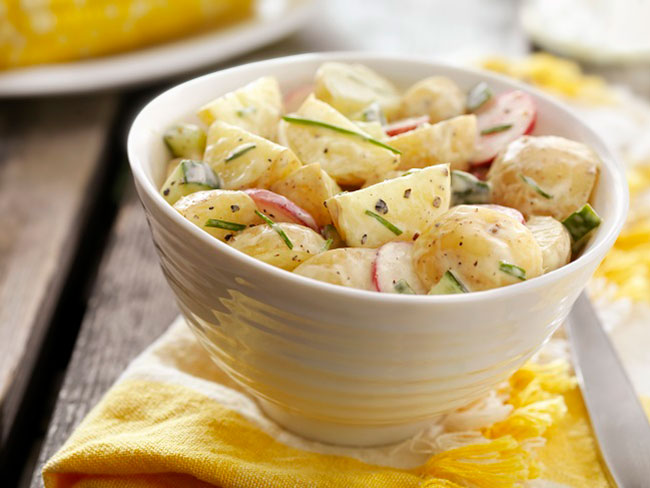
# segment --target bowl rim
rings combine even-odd
[[[235,262],[239,262],[279,279],[314,292],[347,299],[355,299],[375,305],[424,305],[466,303],[490,301],[510,296],[514,297],[548,287],[553,282],[558,281],[587,264],[612,246],[624,224],[629,202],[629,195],[622,164],[615,158],[604,140],[570,108],[534,87],[502,75],[471,67],[462,66],[436,59],[404,54],[357,51],[332,51],[293,55],[252,62],[209,73],[181,83],[159,94],[143,107],[133,121],[127,138],[127,153],[132,173],[139,191],[144,191],[157,208],[183,229]],[[162,197],[152,181],[145,175],[143,159],[137,149],[137,139],[148,130],[145,120],[147,113],[154,107],[172,100],[187,91],[211,78],[217,78],[241,71],[252,70],[265,66],[271,68],[287,64],[293,64],[334,61],[363,63],[365,60],[407,63],[426,65],[433,71],[437,68],[467,73],[488,81],[493,80],[523,91],[543,100],[557,110],[563,112],[582,128],[588,138],[592,138],[600,143],[600,150],[594,149],[611,174],[612,185],[607,189],[614,193],[613,198],[616,206],[613,219],[605,223],[605,230],[587,250],[575,260],[553,271],[526,281],[508,286],[462,294],[444,295],[414,295],[378,292],[347,287],[324,282],[275,267],[239,251],[215,238],[187,220]]]

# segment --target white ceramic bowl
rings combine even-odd
[[[284,426],[304,436],[326,442],[353,445],[375,445],[397,441],[412,434],[436,416],[474,400],[505,379],[543,344],[561,322],[619,233],[627,210],[627,187],[621,170],[601,140],[565,107],[529,87],[495,75],[401,55],[376,55],[365,53],[328,53],[303,55],[258,62],[206,75],[172,88],[149,103],[136,118],[128,138],[128,152],[136,186],[146,212],[161,266],[185,317],[217,364],[258,399],[268,415]],[[604,161],[593,203],[604,221],[581,258],[544,276],[508,287],[462,295],[442,296],[414,296],[376,293],[335,286],[280,270],[232,249],[184,219],[158,193],[169,156],[160,136],[167,127],[180,120],[191,120],[196,109],[208,101],[264,75],[275,75],[285,91],[310,80],[320,64],[331,60],[363,63],[403,86],[431,75],[447,75],[465,89],[484,79],[497,91],[519,88],[532,93],[539,107],[536,134],[557,134],[590,144]]]

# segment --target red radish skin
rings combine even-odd
[[[313,217],[305,210],[287,198],[279,194],[263,189],[249,189],[244,190],[254,201],[260,211],[276,222],[287,222],[299,224],[310,228],[317,232],[319,231],[318,225]]]
[[[415,271],[412,261],[412,243],[403,241],[396,241],[386,243],[379,248],[374,262],[372,266],[372,280],[378,292],[396,293],[394,286],[400,280],[405,280],[417,294],[423,294],[425,291]]]
[[[391,137],[400,134],[413,130],[422,125],[429,122],[429,115],[423,115],[425,116],[404,119],[394,122],[385,126],[384,129],[387,135]]]
[[[476,206],[492,209],[501,212],[514,218],[523,224],[525,224],[525,219],[522,213],[517,210],[513,208],[495,204],[477,204]]]
[[[306,84],[300,86],[286,94],[284,97],[283,102],[284,107],[287,113],[289,113],[297,111],[307,97],[313,92],[314,88],[314,84]]]
[[[533,98],[525,92],[517,90],[499,94],[492,103],[476,113],[477,119],[478,138],[475,153],[470,164],[476,166],[489,165],[493,160],[500,150],[516,139],[533,131],[537,115],[537,109]],[[503,131],[490,134],[481,135],[481,131],[507,124],[513,125],[508,129]]]

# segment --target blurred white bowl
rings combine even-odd
[[[407,56],[360,53],[325,53],[295,56],[254,63],[203,76],[170,89],[149,103],[136,118],[128,139],[128,153],[139,196],[143,203],[162,268],[186,319],[220,367],[258,399],[268,415],[292,431],[323,442],[353,445],[377,445],[405,439],[438,415],[476,399],[502,381],[533,354],[568,315],[568,311],[621,230],[627,207],[627,186],[621,170],[599,138],[565,107],[528,87],[493,74],[465,69]],[[557,134],[589,144],[600,155],[604,167],[592,202],[604,221],[581,258],[552,273],[505,288],[454,296],[415,296],[375,293],[330,285],[280,270],[239,252],[202,231],[170,207],[158,192],[169,156],[160,136],[175,121],[193,119],[195,109],[210,100],[264,75],[276,76],[285,91],[309,81],[320,64],[331,60],[363,63],[404,86],[433,74],[449,76],[465,89],[484,79],[497,91],[519,88],[532,93],[539,106],[536,134]]]

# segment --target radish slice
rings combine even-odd
[[[514,218],[523,224],[525,224],[525,219],[522,213],[517,210],[513,208],[495,204],[479,204],[475,205],[478,206],[495,210],[501,212]]]
[[[294,223],[309,227],[318,232],[319,229],[313,217],[306,211],[287,198],[283,196],[265,189],[250,189],[244,190],[254,201],[260,211],[276,222],[287,222]]]
[[[397,121],[387,125],[384,128],[384,130],[388,136],[393,136],[416,129],[419,126],[429,122],[429,115],[425,115],[419,117],[409,118]]]
[[[287,113],[296,112],[302,104],[305,99],[313,92],[314,88],[314,84],[305,84],[291,91],[285,96],[283,101],[284,107]]]
[[[471,162],[475,165],[488,165],[498,153],[502,149],[514,140],[525,134],[529,134],[534,128],[537,112],[535,102],[531,96],[521,91],[516,90],[504,93],[496,97],[493,102],[477,112],[477,126],[479,134],[475,152]]]
[[[412,242],[396,241],[384,244],[378,250],[376,258],[372,268],[373,282],[378,291],[389,293],[397,293],[395,286],[400,280],[404,281],[418,294],[424,294],[426,292],[417,275],[412,260],[412,250],[413,246]]]

